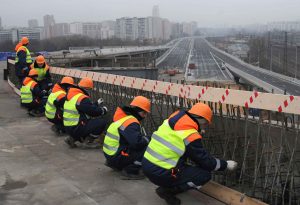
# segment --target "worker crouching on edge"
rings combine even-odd
[[[56,83],[53,87],[52,91],[48,98],[45,108],[45,115],[49,122],[53,123],[52,129],[55,133],[60,134],[64,133],[65,131],[63,123],[63,108],[66,98],[66,94],[70,87],[74,86],[74,79],[71,77],[63,77],[60,83]]]
[[[44,107],[45,103],[43,100],[43,98],[47,94],[41,90],[38,83],[36,79],[38,75],[38,73],[35,69],[31,69],[27,77],[23,80],[22,86],[20,90],[21,94],[21,106],[26,108],[28,109],[28,113],[29,115],[38,117],[44,115]]]
[[[76,147],[75,142],[87,143],[86,145],[93,142],[105,129],[107,123],[106,119],[99,117],[107,113],[107,108],[97,101],[96,103],[92,103],[89,95],[87,91],[93,89],[93,80],[87,77],[82,79],[81,79],[78,85],[70,88],[67,94],[65,104],[64,102],[63,117],[63,121],[66,131],[70,136],[65,139],[65,141],[71,148]]]
[[[38,74],[37,80],[39,84],[41,89],[44,90],[49,91],[52,87],[53,85],[49,69],[49,67],[47,64],[43,55],[38,55],[40,56],[37,56],[34,62],[34,63],[31,64],[30,69],[34,69],[37,70]]]
[[[144,174],[140,173],[141,169],[141,162],[149,141],[140,124],[141,122],[151,110],[151,105],[150,101],[146,98],[142,96],[138,96],[133,99],[129,106],[118,107],[113,117],[113,121],[110,125],[107,131],[104,141],[103,148],[104,154],[106,158],[106,166],[116,170],[122,171],[122,179],[131,179],[136,180],[144,178]]]
[[[174,113],[166,120],[163,123],[153,135],[146,151],[142,162],[142,166],[144,173],[149,179],[150,181],[159,186],[156,190],[156,193],[169,204],[176,205],[181,204],[181,201],[175,195],[191,189],[199,189],[211,179],[211,172],[216,171],[233,170],[237,167],[237,163],[233,161],[226,161],[212,157],[204,148],[202,144],[202,136],[201,134],[207,126],[211,123],[212,117],[212,111],[208,105],[201,103],[197,103],[188,111],[178,111]]]

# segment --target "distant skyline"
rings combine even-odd
[[[126,16],[131,17],[144,17],[152,15],[152,9],[154,5],[158,5],[159,9],[160,17],[167,18],[171,21],[178,22],[189,21],[196,21],[199,26],[214,27],[223,27],[256,24],[263,24],[276,21],[300,21],[300,15],[299,11],[300,5],[300,0],[209,0],[211,1],[203,0],[136,0],[64,0],[66,1],[56,0],[47,1],[33,0],[24,1],[18,0],[1,0],[0,7],[0,16],[2,19],[2,25],[10,27],[15,26],[20,26],[27,27],[29,19],[38,19],[39,25],[43,26],[43,16],[47,14],[54,15],[55,21],[58,23],[66,22],[67,23],[79,21],[80,22],[97,22],[105,20],[114,20],[118,18]]]

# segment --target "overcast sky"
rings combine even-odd
[[[275,21],[287,21],[300,20],[300,0],[26,0],[0,0],[0,16],[2,19],[2,24],[6,26],[27,26],[28,19],[38,19],[40,27],[43,23],[42,17],[46,14],[53,14],[57,23],[68,22],[68,23],[77,21],[86,22],[96,22],[104,20],[108,20],[126,16],[131,17],[140,17],[151,16],[153,5],[159,5],[160,12],[160,16],[176,22],[190,21],[194,21],[198,22],[199,26],[224,26],[241,25],[257,23],[265,23]]]

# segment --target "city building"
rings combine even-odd
[[[160,17],[159,12],[159,7],[160,6],[157,5],[153,6],[152,13],[152,17]]]
[[[56,23],[58,24],[54,24],[53,27],[53,37],[63,36],[71,34],[70,33],[70,25],[67,23]]]
[[[29,20],[28,21],[28,27],[31,28],[36,28],[40,25],[38,25],[38,20],[36,19],[31,19]]]
[[[53,27],[55,23],[54,16],[52,15],[45,15],[43,18],[44,22],[45,36],[45,38],[52,38],[54,35]]]
[[[17,28],[19,29],[9,29],[1,30],[0,33],[0,41],[10,41],[15,42],[19,41],[22,37],[28,37],[30,41],[31,40],[40,40],[41,38],[41,30],[39,29],[21,28]]]
[[[105,40],[106,39],[111,39],[115,37],[115,21],[103,21],[102,23],[101,21],[101,26],[100,33],[101,39]]]
[[[2,24],[2,20],[0,16],[0,30],[2,30],[3,29]]]

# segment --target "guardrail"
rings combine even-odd
[[[162,121],[178,108],[187,109],[194,103],[201,101],[210,105],[214,114],[214,121],[203,141],[205,147],[216,157],[237,160],[240,168],[234,173],[218,172],[213,173],[213,180],[239,191],[244,194],[239,195],[238,200],[229,201],[225,203],[242,204],[248,196],[257,198],[271,204],[300,204],[300,162],[299,119],[300,109],[299,96],[291,96],[251,91],[246,91],[179,84],[106,74],[54,67],[50,67],[54,81],[58,81],[64,76],[73,76],[77,81],[83,77],[91,77],[95,83],[95,88],[91,95],[94,100],[101,96],[112,112],[118,106],[128,103],[135,95],[143,95],[152,100],[152,113],[143,123],[148,134],[155,131]],[[8,60],[9,79],[15,82],[13,61]],[[205,190],[212,194],[218,194],[213,186],[208,186]]]

